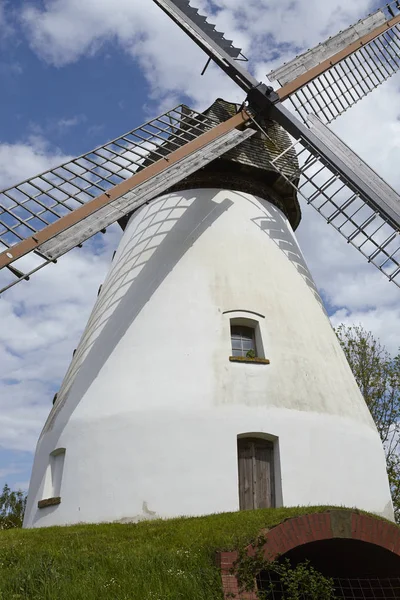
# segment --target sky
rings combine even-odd
[[[206,108],[217,96],[241,103],[244,94],[213,66],[201,77],[206,58],[200,50],[149,0],[0,0],[0,189],[10,185],[100,145],[183,101],[199,111]],[[6,481],[13,487],[27,489],[36,441],[80,337],[121,234],[116,225],[95,240],[74,251],[7,292],[0,299],[0,488]],[[375,10],[377,5],[367,0],[246,0],[198,0],[195,4],[214,16],[212,20],[250,59],[249,67],[259,80],[267,81],[267,72]],[[373,332],[392,353],[398,352],[400,328],[400,289],[390,283],[311,208],[302,204],[303,220],[296,234],[333,323],[360,324]],[[400,78],[395,76],[332,124],[334,130],[400,193]]]

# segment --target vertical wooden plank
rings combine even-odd
[[[274,446],[273,442],[270,442],[270,446],[269,450],[270,454],[269,460],[270,470],[270,495],[271,501],[270,499],[270,504],[271,508],[276,506],[275,495],[275,463]]]
[[[244,448],[241,440],[238,440],[237,446],[238,450],[238,468],[239,490],[239,509],[244,511],[245,497],[244,493],[245,485],[245,463]]]
[[[253,438],[242,438],[238,440],[238,459],[239,481],[239,504],[240,510],[244,510],[260,508],[275,507],[274,471],[274,460],[273,443],[266,440]]]
[[[251,456],[252,482],[252,509],[257,508],[258,504],[258,498],[259,492],[257,482],[257,474],[256,453],[254,440],[250,442]]]
[[[273,464],[273,443],[262,439],[255,441],[255,464],[256,472],[255,479],[257,491],[256,492],[256,497],[257,501],[254,507],[257,508],[266,508],[273,507],[275,503],[274,500],[273,481],[274,477]]]
[[[238,459],[239,481],[239,506],[240,510],[247,510],[253,508],[253,479],[252,456],[252,448],[251,441],[247,439],[238,439]]]

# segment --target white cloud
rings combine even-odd
[[[345,239],[330,226],[328,226],[316,211],[302,202],[303,219],[297,234],[298,239],[308,264],[319,289],[323,292],[324,297],[333,308],[332,324],[336,326],[343,322],[349,325],[361,323],[364,327],[373,332],[387,347],[390,352],[397,353],[400,345],[400,290],[373,266],[367,263],[364,257],[354,248],[346,243]]]
[[[338,308],[331,319],[336,326],[342,320],[347,324],[360,323],[379,337],[392,353],[397,353],[400,345],[400,290],[373,266],[369,264],[361,254],[351,246],[311,208],[307,206],[303,214],[303,220],[299,230],[299,239],[317,284],[324,292],[331,305]],[[398,75],[391,79],[334,122],[333,128],[361,157],[396,189],[400,193],[400,173],[397,165],[400,159],[400,145],[399,96],[400,80]]]
[[[398,162],[395,157],[400,154],[400,107],[399,102],[400,82],[399,73],[367,96],[353,108],[345,113],[332,124],[332,128],[339,135],[373,168],[396,189],[400,190],[400,171],[397,167]]]
[[[0,407],[4,416],[0,423],[0,443],[10,448],[31,449],[50,407],[53,386],[64,374],[107,267],[109,255],[119,235],[115,228],[110,235],[103,238],[104,248],[96,255],[88,247],[70,253],[55,266],[47,267],[33,277],[29,284],[19,284],[4,297],[0,309],[0,317],[9,324],[9,330],[0,333],[0,359],[9,380],[15,380],[15,384],[5,383],[0,390]],[[149,0],[44,0],[42,7],[27,4],[21,16],[32,49],[47,63],[61,67],[98,52],[112,42],[139,64],[149,83],[151,96],[166,110],[186,94],[197,107],[203,108],[219,95],[237,101],[243,99],[243,93],[215,68],[210,68],[204,77],[198,76],[206,61],[203,53]],[[280,0],[220,0],[212,3],[219,8],[213,21],[253,59],[251,66],[260,78],[279,63],[292,57],[295,52],[311,46],[368,13],[372,3],[367,0],[321,2],[317,0]],[[303,221],[297,234],[317,283],[334,309],[333,322],[362,323],[373,330],[392,351],[396,350],[400,332],[399,290],[370,265],[309,207],[304,207]],[[351,146],[399,189],[400,129],[397,113],[398,99],[397,80],[392,80],[342,117],[334,126]],[[61,157],[50,150],[41,138],[33,138],[30,144],[0,145],[0,182],[7,184],[16,179],[43,170]]]
[[[49,265],[34,275],[29,283],[23,282],[5,292],[0,300],[0,320],[4,325],[0,331],[0,363],[2,367],[0,386],[0,447],[18,450],[33,450],[37,437],[51,407],[51,400],[57,385],[62,378],[95,299],[98,287],[108,266],[110,255],[120,235],[117,226],[109,229],[107,237],[99,234],[95,252],[93,243],[89,243],[61,258],[56,265]],[[26,178],[65,161],[69,158],[50,146],[44,138],[36,136],[26,143],[0,144],[0,188],[15,184],[22,176]]]
[[[25,179],[63,162],[69,158],[62,154],[60,150],[50,148],[45,139],[40,136],[31,136],[28,142],[6,143],[0,143],[0,189],[7,187],[21,180],[21,176]]]
[[[116,245],[120,234],[116,226],[109,230],[108,235],[101,238],[101,249],[94,253],[90,243],[60,259],[56,265],[49,265],[34,275],[29,283],[22,282],[4,294],[0,302],[0,321],[8,325],[0,330],[0,358],[3,378],[0,382],[0,446],[21,450],[33,450],[37,437],[51,407],[51,400],[65,372],[96,297],[97,290],[109,265],[111,253]]]
[[[210,67],[205,78],[198,77],[206,61],[206,57],[168,18],[154,3],[147,0],[116,0],[112,3],[107,0],[87,0],[83,3],[78,0],[54,0],[45,3],[45,8],[41,10],[34,6],[28,6],[23,12],[22,19],[30,40],[31,46],[43,60],[56,66],[61,66],[77,61],[83,56],[92,55],[99,51],[108,43],[114,43],[138,62],[150,84],[152,98],[166,98],[169,107],[176,102],[177,96],[183,92],[196,99],[197,103],[203,106],[213,100],[212,88],[221,90],[217,93],[236,97],[241,100],[243,94],[226,78],[221,78],[218,70]]]
[[[348,326],[362,324],[366,330],[374,332],[375,336],[384,342],[387,349],[393,355],[399,353],[400,339],[400,312],[397,301],[393,306],[384,308],[379,306],[366,311],[341,309],[334,313],[331,320],[335,327],[342,323]]]
[[[56,125],[58,130],[62,133],[80,124],[84,123],[88,118],[84,115],[76,115],[72,117],[67,117],[61,118],[57,121]]]
[[[243,93],[215,68],[210,68],[204,78],[198,77],[207,59],[190,39],[185,36],[151,0],[85,0],[46,0],[42,9],[34,5],[28,5],[21,14],[32,47],[42,59],[53,65],[60,66],[76,61],[83,56],[95,54],[108,43],[115,43],[139,63],[150,84],[152,97],[158,98],[166,96],[171,99],[183,93],[194,99],[197,105],[203,107],[218,95],[239,101],[243,99]],[[368,0],[356,0],[350,3],[339,0],[327,3],[314,0],[296,2],[285,0],[278,3],[274,0],[219,0],[211,4],[217,9],[211,20],[252,59],[252,67],[258,72],[260,60],[267,70],[273,67],[279,54],[281,61],[293,56],[294,52],[314,44],[365,15],[373,3]],[[211,3],[201,0],[191,3],[210,12]]]

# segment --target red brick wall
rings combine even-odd
[[[380,546],[400,556],[400,528],[395,525],[371,516],[357,513],[347,510],[332,510],[322,513],[314,513],[287,520],[269,530],[263,530],[259,533],[266,537],[265,556],[268,560],[273,560],[278,556],[286,553],[296,547],[307,543],[334,538],[345,538],[363,541]],[[255,592],[239,593],[239,586],[235,575],[232,571],[239,552],[220,552],[217,557],[221,572],[224,595],[225,600],[257,600]],[[253,548],[250,546],[246,549],[251,553]]]

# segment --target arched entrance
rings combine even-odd
[[[350,599],[400,598],[400,527],[375,517],[346,510],[332,510],[321,513],[315,513],[287,520],[271,529],[260,532],[265,536],[264,556],[269,560],[277,560],[289,558],[293,566],[307,559],[318,571],[334,579],[337,598]],[[240,593],[239,588],[234,572],[230,571],[238,557],[238,553],[220,553],[221,569],[225,598],[240,600],[257,600],[256,592]],[[258,584],[260,590],[268,585],[270,574],[261,572]],[[273,600],[278,600],[282,597],[278,585]],[[247,550],[250,555],[255,551],[250,545]]]
[[[372,543],[355,539],[332,538],[309,543],[298,546],[282,555],[282,559],[289,559],[293,567],[307,560],[322,574],[333,579],[335,587],[335,595],[337,599],[356,599],[395,598],[400,599],[400,557],[387,549]],[[269,589],[272,578],[269,572],[261,572],[258,582],[258,590],[264,590]],[[271,600],[281,600],[283,595],[279,582],[275,580],[275,591],[270,595]]]

